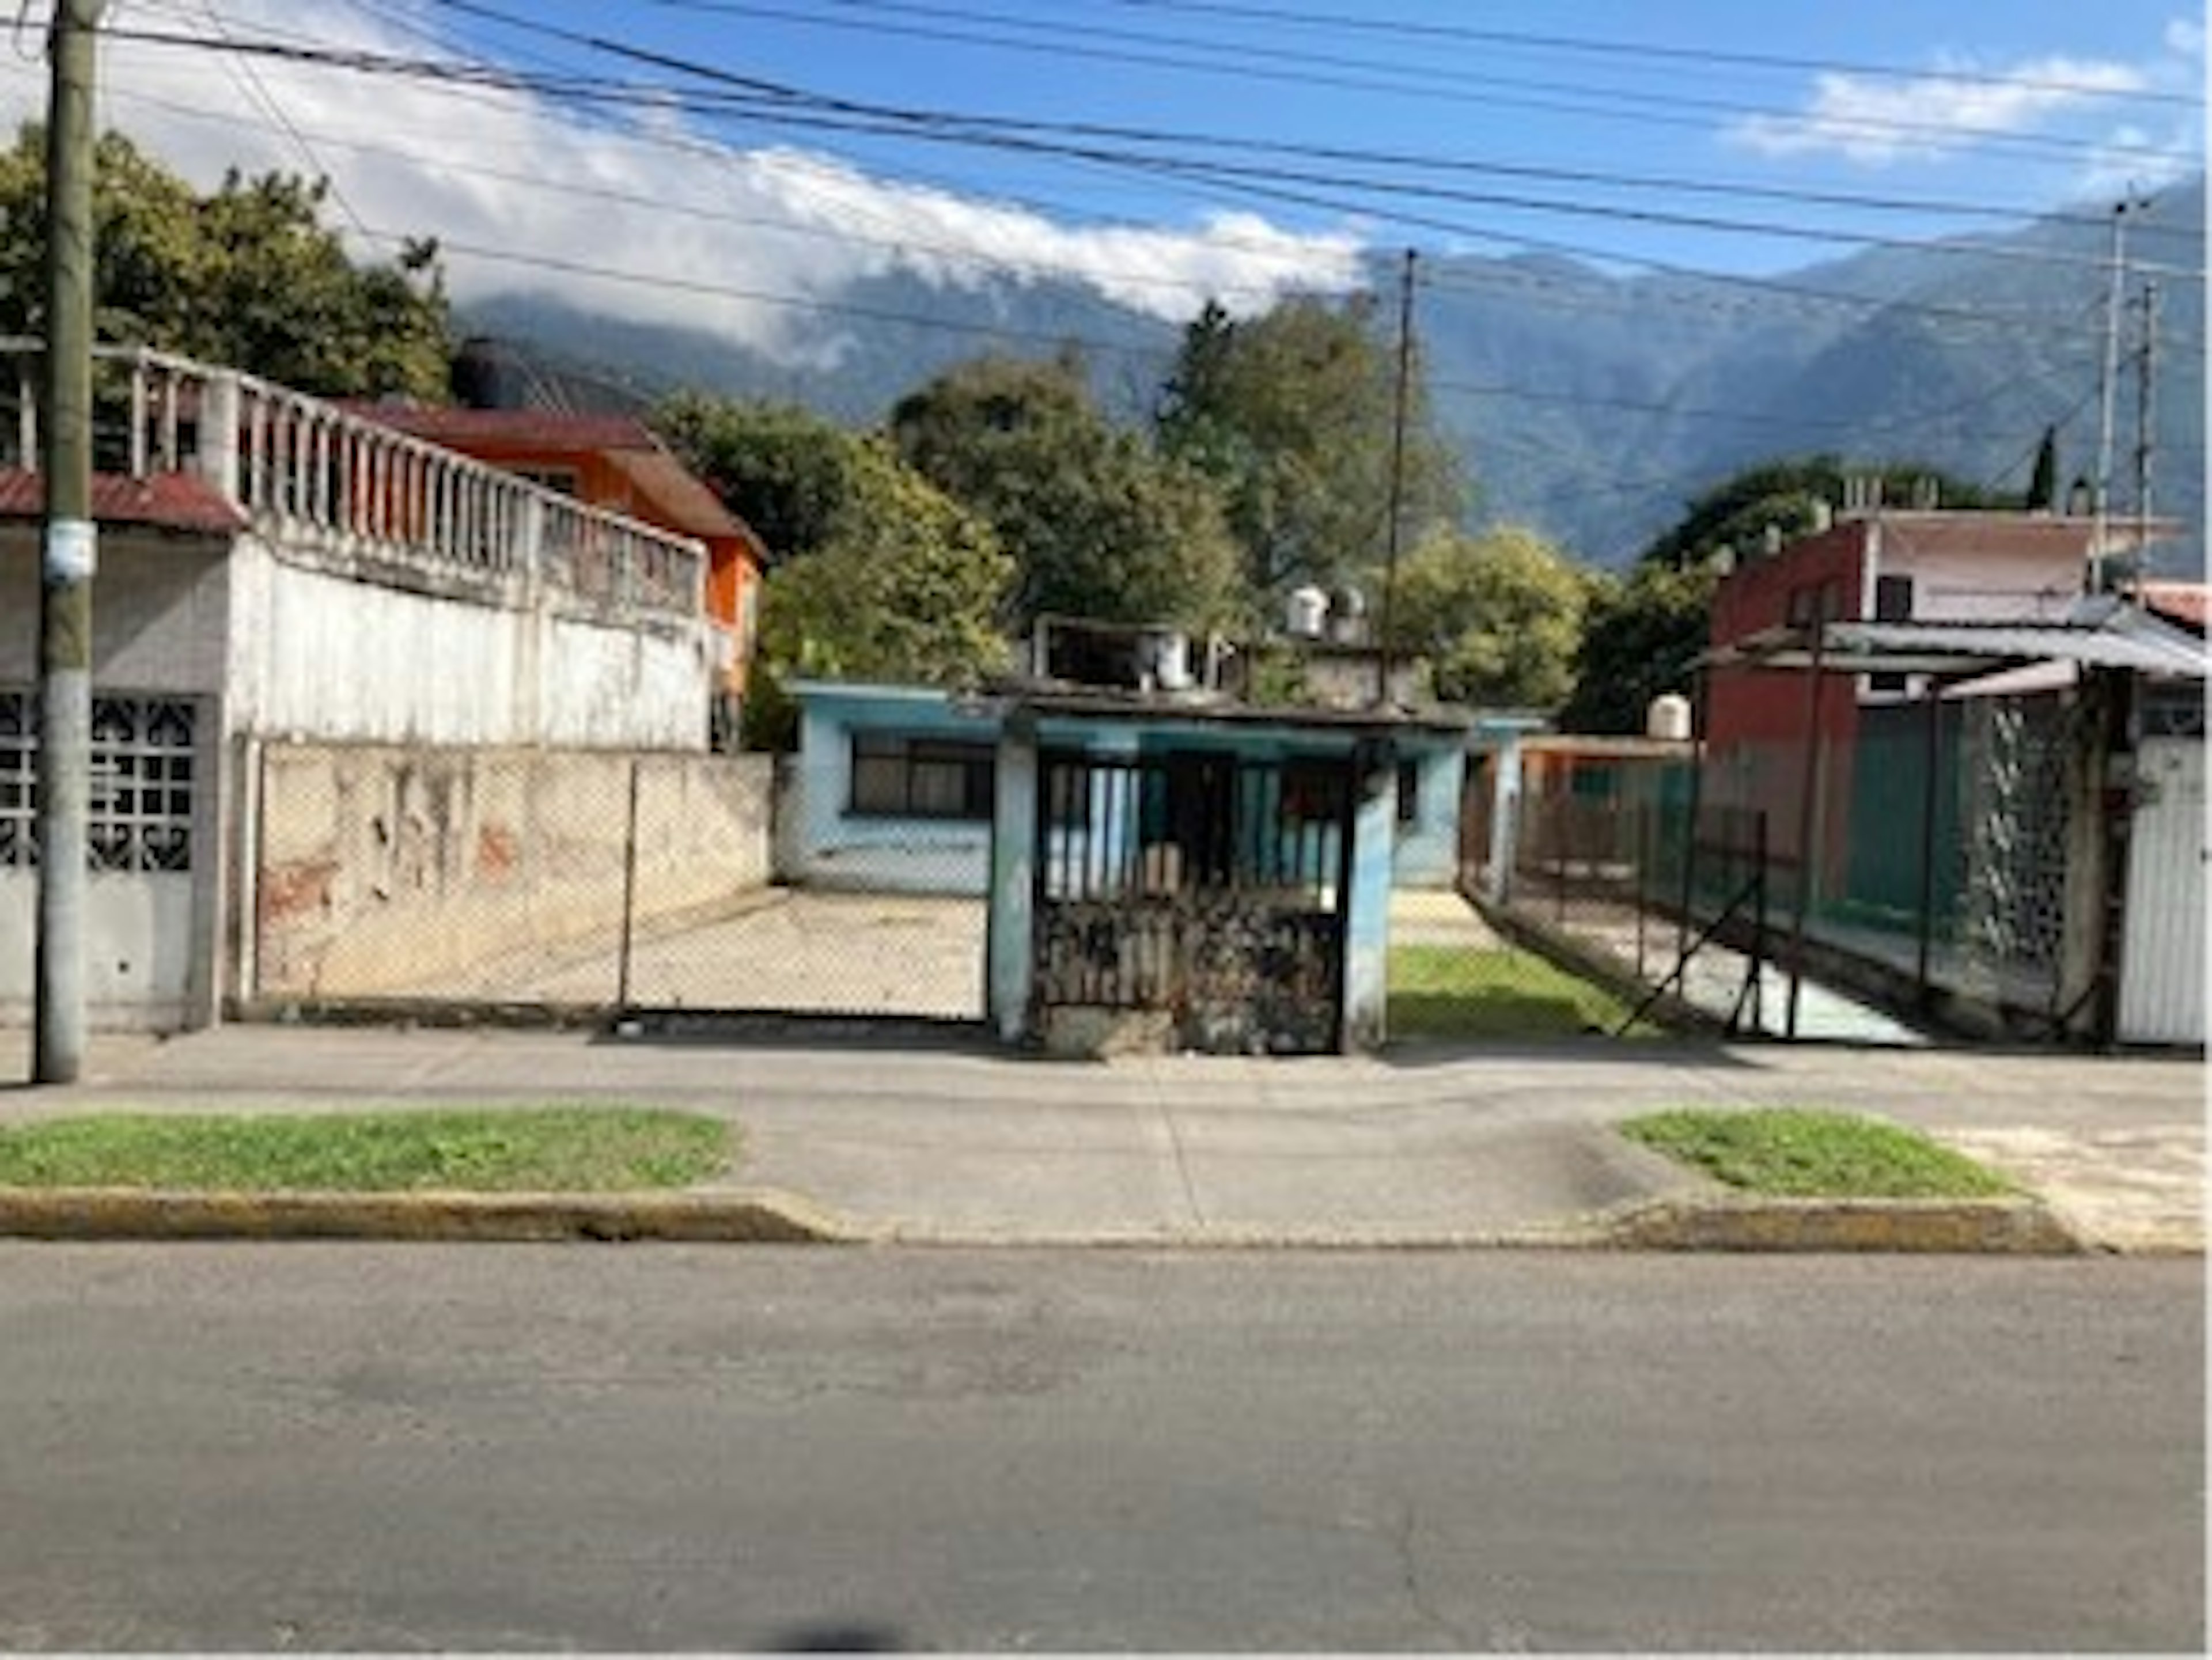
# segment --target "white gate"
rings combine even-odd
[[[195,867],[213,855],[198,818],[204,787],[198,704],[187,698],[114,696],[102,692],[94,696],[87,885],[84,898],[86,1013],[94,1029],[175,1030],[191,1023],[195,967]],[[0,1024],[28,1022],[35,1001],[34,951],[38,910],[35,702],[30,692],[0,690]]]
[[[2118,1035],[2124,1043],[2202,1044],[2206,1039],[2206,783],[2204,739],[2146,736],[2137,752],[2138,795],[2130,835]]]

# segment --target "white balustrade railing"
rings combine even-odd
[[[94,349],[95,466],[137,477],[176,471],[198,474],[246,513],[279,550],[307,543],[317,550],[503,595],[531,587],[635,614],[694,619],[702,613],[706,560],[702,544],[604,509],[586,507],[548,489],[378,423],[372,417],[244,374],[149,350],[108,347]],[[28,470],[39,466],[39,382],[43,342],[0,337],[0,356],[12,364],[16,416],[12,434],[0,434],[0,460]]]

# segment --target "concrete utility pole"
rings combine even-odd
[[[2147,571],[2147,549],[2151,532],[2155,417],[2155,358],[2159,289],[2154,283],[2146,283],[2141,291],[2142,332],[2137,364],[2136,443],[2134,454],[2136,486],[2135,500],[2137,529],[2134,562],[2134,586],[2138,599]]]
[[[2115,204],[2112,213],[2104,346],[2100,386],[2100,420],[2097,467],[2094,488],[2094,543],[2087,568],[2087,591],[2093,594],[2102,591],[2105,544],[2109,528],[2121,329],[2126,267],[2125,223],[2129,212],[2148,208],[2148,198],[2132,195]]]
[[[91,389],[94,34],[102,0],[58,0],[50,33],[51,95],[46,137],[48,211],[43,473],[46,496],[41,566],[39,855],[40,895],[35,974],[35,1082],[66,1085],[80,1077],[85,1049],[85,897],[88,845],[92,654],[92,590],[96,562],[96,530],[91,510]]]
[[[1386,530],[1386,560],[1378,642],[1376,704],[1380,707],[1389,703],[1396,573],[1401,544],[1405,457],[1413,354],[1413,313],[1416,281],[1417,251],[1409,247],[1405,253],[1401,277],[1389,489]]]

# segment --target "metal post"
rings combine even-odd
[[[1941,734],[1942,681],[1931,676],[1927,689],[1921,834],[1921,866],[1917,916],[1917,993],[1919,1006],[1925,1010],[1930,1000],[1933,914],[1937,839],[1936,826]]]
[[[1678,962],[1687,956],[1693,898],[1694,868],[1703,796],[1703,778],[1707,751],[1706,733],[1710,710],[1710,670],[1700,666],[1694,678],[1690,788],[1682,846],[1681,893],[1676,944]]]
[[[85,1050],[85,921],[90,781],[93,585],[96,566],[96,532],[91,512],[91,350],[93,269],[93,94],[98,0],[58,0],[50,31],[51,95],[46,157],[49,224],[46,265],[46,333],[43,471],[46,489],[41,582],[38,846],[40,879],[35,971],[34,1081],[44,1084],[72,1084],[81,1074]]]
[[[1637,837],[1635,910],[1636,914],[1636,976],[1640,984],[1644,972],[1646,952],[1646,925],[1649,900],[1649,869],[1653,845],[1652,813],[1649,803],[1639,803],[1637,808]]]
[[[1819,769],[1822,757],[1820,713],[1823,683],[1826,608],[1824,597],[1815,606],[1806,708],[1807,729],[1797,828],[1797,868],[1791,939],[1790,976],[1785,1008],[1785,1036],[1794,1040],[1797,1035],[1804,956],[1804,941],[1813,883],[1815,851],[1813,846]]]
[[[635,901],[638,856],[638,828],[641,761],[634,756],[629,767],[624,848],[623,891],[618,955],[616,1002],[618,1010],[626,1010],[629,1006],[633,945],[635,925]]]

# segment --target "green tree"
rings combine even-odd
[[[1560,550],[1524,527],[1503,527],[1476,537],[1447,528],[1428,536],[1401,562],[1390,610],[1389,641],[1395,651],[1421,655],[1431,663],[1437,694],[1446,701],[1486,706],[1548,709],[1558,706],[1571,691],[1592,580]]]
[[[2058,465],[2057,434],[2056,425],[2046,425],[2042,435],[2034,460],[2032,477],[2024,503],[2029,512],[2051,512],[2057,508]]]
[[[1666,692],[1692,693],[1694,660],[1708,645],[1710,601],[1718,577],[1711,564],[1697,564],[1679,569],[1662,563],[1639,563],[1625,580],[1604,575],[1595,581],[1574,668],[1574,690],[1558,715],[1565,731],[1629,735],[1644,732],[1650,700]]]
[[[922,478],[881,437],[864,437],[793,410],[691,398],[663,411],[661,429],[682,458],[750,524],[774,523],[786,540],[764,583],[757,648],[745,717],[747,741],[757,747],[788,748],[796,737],[789,682],[811,677],[961,688],[1006,666],[1010,652],[997,624],[1014,568],[988,524]],[[777,435],[778,451],[764,456],[754,441],[764,431]]]
[[[1243,613],[1238,557],[1212,486],[1184,465],[1157,456],[1137,435],[1114,428],[1094,404],[1077,363],[988,356],[951,368],[900,402],[892,411],[889,432],[902,456],[927,477],[988,521],[1017,567],[1011,619],[1018,628],[1048,612],[1119,623],[1171,622],[1195,629],[1228,626]]]
[[[1371,298],[1338,306],[1299,297],[1247,321],[1212,303],[1188,326],[1157,419],[1161,447],[1213,478],[1224,492],[1231,529],[1243,549],[1253,597],[1272,614],[1289,589],[1309,581],[1329,588],[1377,560],[1387,543],[1398,376],[1395,348],[1375,331]],[[1400,520],[1415,540],[1436,523],[1456,523],[1465,507],[1457,467],[1431,415],[1417,356],[1409,386]]]
[[[247,371],[300,390],[327,396],[446,396],[453,339],[434,242],[408,242],[394,264],[356,267],[337,236],[319,222],[328,184],[276,173],[246,179],[234,173],[205,197],[112,131],[98,140],[94,171],[94,322],[102,342],[141,344]],[[43,255],[46,222],[42,130],[26,125],[0,159],[0,331],[38,335],[44,332]]]

